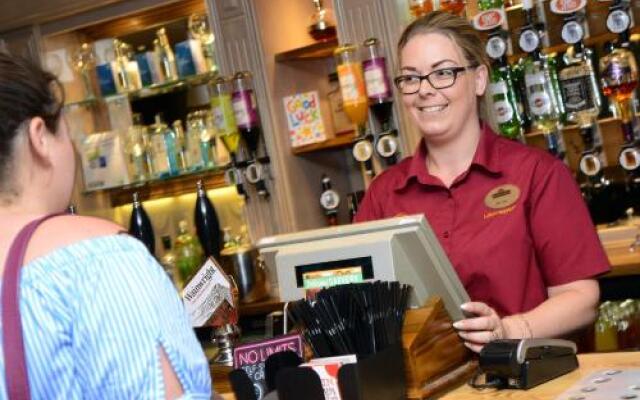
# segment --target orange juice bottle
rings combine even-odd
[[[337,63],[337,70],[343,101],[343,110],[351,121],[358,126],[359,131],[363,130],[366,124],[368,113],[368,100],[365,87],[364,76],[361,63],[356,58],[356,47],[351,44],[347,44],[336,49],[334,53]]]

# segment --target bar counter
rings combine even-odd
[[[578,357],[580,366],[577,370],[529,390],[516,390],[474,389],[464,384],[438,398],[441,400],[474,400],[493,399],[552,400],[561,394],[583,378],[598,370],[617,368],[640,368],[640,352],[614,352],[612,353],[597,353],[579,354]],[[234,394],[222,393],[222,397],[226,400],[235,400]],[[218,374],[214,379],[221,379]],[[216,387],[225,386],[218,383]]]

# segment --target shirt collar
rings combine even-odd
[[[472,161],[471,166],[477,166],[493,174],[502,174],[502,168],[499,161],[498,137],[488,124],[482,122],[481,127],[482,133]],[[422,138],[410,162],[407,172],[403,178],[399,180],[393,190],[400,190],[407,186],[410,179],[414,178],[422,184],[429,185],[441,186],[442,184],[438,179],[429,174],[426,164],[427,150],[426,144],[424,138]]]

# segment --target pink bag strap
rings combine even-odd
[[[5,374],[8,398],[12,400],[30,400],[30,392],[23,337],[22,324],[19,307],[20,289],[19,280],[26,250],[31,237],[40,224],[49,219],[60,214],[50,214],[35,220],[26,225],[18,234],[14,240],[9,250],[6,261],[1,291],[3,347],[5,363]]]

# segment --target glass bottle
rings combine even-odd
[[[114,73],[116,77],[115,84],[116,82],[116,88],[118,93],[125,93],[132,89],[131,84],[129,77],[128,69],[129,60],[124,50],[125,50],[124,43],[117,39],[113,39],[113,45],[115,53],[115,69]]]
[[[161,113],[155,115],[155,123],[152,127],[150,137],[150,141],[152,153],[152,164],[154,173],[156,178],[164,178],[180,174],[178,159],[178,146],[175,132],[171,129],[163,122]]]
[[[194,217],[197,235],[204,252],[205,257],[213,256],[217,260],[220,255],[220,224],[214,207],[207,195],[203,183],[200,179],[197,183],[197,198],[195,206]]]
[[[206,14],[191,14],[188,20],[188,28],[190,33],[200,44],[206,64],[207,71],[212,72],[216,72],[218,68],[215,59],[215,45],[214,47],[215,37],[209,28]]]
[[[387,72],[386,59],[382,55],[380,49],[380,41],[376,38],[368,38],[363,45],[366,52],[366,56],[362,63],[366,88],[369,104],[369,108],[380,125],[383,131],[390,129],[389,124],[391,116],[393,101],[390,80]]]
[[[511,69],[507,62],[506,55],[507,43],[503,36],[504,34],[500,28],[490,33],[486,48],[488,56],[493,60],[490,77],[490,82],[488,90],[493,108],[493,114],[498,124],[500,134],[511,139],[518,140],[524,142],[523,130],[521,116],[519,109],[519,99],[513,79]]]
[[[599,307],[599,315],[595,325],[595,350],[598,352],[614,351],[618,349],[617,330],[617,324],[614,318],[613,305],[611,302],[605,301]]]
[[[175,120],[172,124],[173,130],[175,134],[176,142],[176,152],[177,162],[178,168],[180,172],[187,170],[186,155],[186,137],[183,125],[181,120]]]
[[[409,8],[411,15],[415,18],[419,18],[428,14],[433,11],[433,7],[432,0],[409,0]]]
[[[364,76],[361,63],[357,60],[356,53],[356,47],[351,44],[346,44],[334,50],[334,55],[336,59],[337,70],[343,101],[343,110],[351,121],[357,128],[357,137],[353,149],[353,155],[356,160],[364,163],[365,173],[371,177],[375,175],[371,158],[374,151],[371,134],[367,134],[366,126],[368,115],[368,98],[366,93]]]
[[[462,16],[465,9],[465,0],[440,0],[440,10],[450,13],[454,15]]]
[[[191,278],[195,275],[203,263],[202,250],[196,239],[188,230],[188,223],[184,220],[179,221],[179,233],[176,238],[174,250],[176,257],[176,265],[179,278],[182,287],[186,286]]]
[[[132,211],[130,219],[129,230],[129,234],[141,241],[147,248],[152,255],[155,253],[155,238],[150,219],[139,199],[138,193],[134,191],[133,198]]]
[[[173,282],[175,282],[176,260],[176,256],[172,248],[171,236],[166,235],[161,237],[163,248],[163,255],[160,261],[161,266],[162,266],[167,274]]]
[[[252,158],[255,158],[257,153],[261,134],[261,129],[259,115],[255,96],[252,85],[252,78],[251,73],[247,71],[235,73],[233,80],[233,84],[232,103],[237,127],[240,134],[247,146]]]
[[[149,155],[148,142],[149,142],[147,128],[142,124],[142,114],[137,113],[133,115],[133,124],[128,130],[125,142],[125,150],[127,157],[127,166],[132,182],[141,182],[150,178],[151,172]]]
[[[334,226],[338,224],[338,210],[340,202],[340,197],[338,193],[334,190],[333,190],[330,178],[323,173],[321,181],[322,183],[322,192],[320,196],[320,204],[323,210],[328,226]]]
[[[477,2],[478,10],[481,11],[485,11],[491,9],[499,9],[503,7],[504,5],[503,0],[480,0]]]
[[[315,10],[311,17],[311,23],[308,29],[310,36],[315,40],[319,41],[332,39],[336,37],[336,24],[330,9],[324,7],[322,0],[313,0]]]
[[[200,127],[201,120],[199,120],[199,112],[193,112],[187,115],[187,119],[185,137],[185,159],[187,167],[190,171],[199,170],[204,168],[203,158],[201,144],[201,137],[202,131]]]
[[[170,45],[168,37],[165,28],[162,28],[156,31],[156,34],[158,42],[154,42],[155,46],[156,55],[159,61],[161,67],[161,71],[165,81],[173,81],[179,79],[174,53]]]
[[[523,8],[526,23],[520,35],[519,42],[521,49],[528,54],[523,63],[524,71],[524,78],[527,94],[527,100],[532,121],[535,128],[541,130],[546,139],[548,151],[559,158],[564,159],[565,149],[563,138],[560,130],[561,109],[557,91],[554,86],[554,78],[557,74],[549,57],[542,55],[540,51],[540,36],[532,16],[532,11],[533,4],[532,0],[523,0]]]
[[[209,87],[212,111],[215,125],[217,133],[231,155],[233,159],[237,153],[240,141],[240,137],[235,118],[233,105],[231,97],[231,90],[229,80],[219,76]]]

